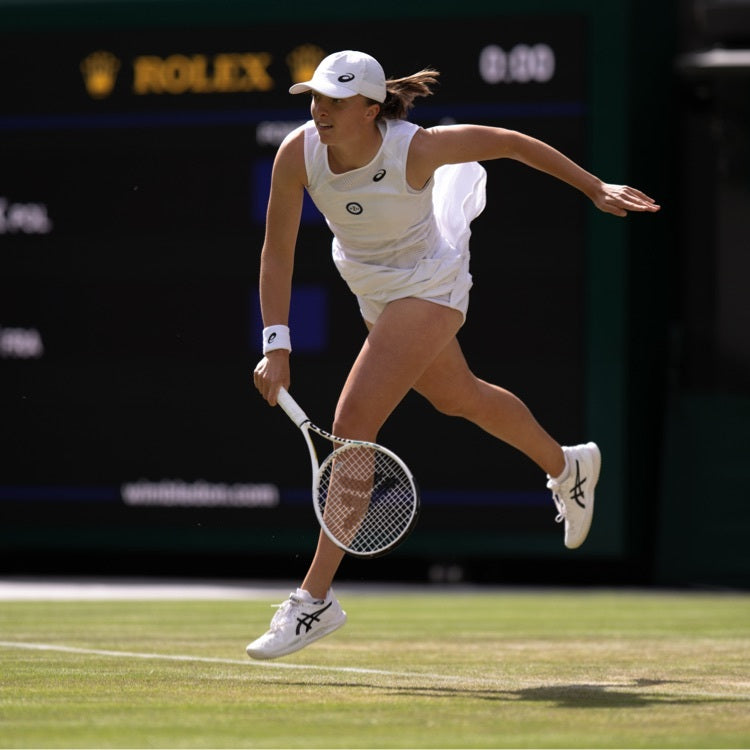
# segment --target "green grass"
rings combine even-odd
[[[425,588],[425,594],[339,593],[350,620],[344,629],[303,651],[272,663],[250,662],[243,647],[268,626],[271,601],[163,601],[1,602],[0,614],[0,747],[380,748],[583,747],[747,747],[750,743],[750,596],[738,594],[678,594],[595,591],[526,592],[502,591],[444,593]],[[76,647],[82,651],[38,650],[37,645]],[[95,651],[130,652],[103,656]]]

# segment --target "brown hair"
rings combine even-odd
[[[380,105],[380,111],[377,117],[384,119],[405,119],[413,107],[415,98],[426,97],[433,93],[432,88],[437,82],[440,73],[436,70],[428,68],[406,77],[395,79],[387,79],[386,84],[387,93],[384,103],[374,102]]]

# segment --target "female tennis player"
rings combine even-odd
[[[566,547],[575,548],[584,542],[591,523],[601,457],[595,442],[563,448],[541,427],[524,403],[509,391],[479,379],[470,370],[455,336],[465,320],[471,283],[468,242],[471,221],[485,208],[485,172],[478,161],[512,158],[563,181],[584,193],[600,210],[624,218],[630,211],[655,212],[660,207],[643,192],[627,186],[606,184],[545,143],[513,130],[468,124],[422,128],[406,120],[415,98],[429,96],[439,73],[428,69],[404,78],[386,80],[381,66],[372,56],[352,50],[334,53],[322,61],[309,81],[291,86],[290,93],[311,92],[311,120],[288,135],[281,145],[274,162],[260,272],[260,298],[264,324],[263,357],[254,371],[254,384],[270,405],[275,405],[280,387],[289,387],[291,341],[288,323],[293,265],[304,191],[309,193],[333,232],[333,260],[358,302],[368,333],[340,394],[331,432],[343,438],[375,441],[382,424],[412,388],[445,414],[462,417],[522,452],[546,473],[559,521],[564,521]],[[347,617],[330,588],[344,553],[321,532],[316,552],[300,588],[283,603],[271,621],[270,629],[246,648],[252,658],[268,659],[291,653],[342,627]]]

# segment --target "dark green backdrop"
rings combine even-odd
[[[551,142],[606,180],[639,185],[666,205],[661,215],[623,220],[595,213],[574,191],[512,164],[490,164],[489,210],[475,224],[472,248],[475,289],[462,343],[477,372],[518,392],[562,443],[595,438],[605,454],[596,521],[589,542],[577,553],[564,552],[540,476],[525,460],[466,426],[436,415],[410,397],[380,437],[406,455],[425,490],[425,511],[418,531],[398,554],[367,569],[367,575],[418,577],[436,566],[459,566],[474,579],[684,580],[671,531],[672,486],[662,471],[676,471],[667,420],[668,358],[678,208],[671,203],[675,158],[671,60],[676,39],[672,3],[528,0],[458,4],[438,1],[427,4],[327,5],[211,2],[0,3],[1,60],[8,91],[0,118],[5,173],[0,176],[0,195],[25,205],[46,199],[55,227],[47,236],[19,230],[3,234],[0,327],[43,332],[45,356],[0,358],[6,463],[0,475],[3,561],[8,569],[22,569],[50,549],[83,566],[117,558],[120,565],[191,569],[209,565],[250,575],[302,567],[315,537],[314,521],[306,500],[307,460],[301,440],[278,412],[270,412],[249,389],[258,329],[253,295],[262,230],[263,195],[275,143],[258,143],[262,123],[304,120],[304,106],[286,95],[284,52],[311,41],[327,51],[347,46],[369,48],[395,76],[432,64],[444,71],[440,93],[416,108],[415,120],[427,126],[449,117],[518,128]],[[329,263],[327,231],[310,213],[295,281],[300,315],[316,322],[295,359],[295,394],[317,422],[329,422],[337,391],[362,336],[355,309]],[[245,50],[273,50],[274,89],[212,95],[134,94],[126,66],[140,56],[210,55]],[[124,502],[123,487],[143,482],[169,490],[199,483],[276,488],[282,500],[271,508],[136,506]],[[493,43],[506,51],[542,43],[552,46],[559,62],[552,81],[488,86],[476,77],[476,50]],[[121,66],[115,91],[97,100],[87,95],[78,65],[96,49],[116,53]]]

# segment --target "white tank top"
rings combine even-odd
[[[422,190],[411,189],[406,180],[406,164],[410,143],[419,126],[404,120],[386,120],[378,123],[383,137],[380,149],[368,166],[337,175],[330,170],[326,146],[321,143],[312,120],[300,128],[304,131],[304,152],[309,194],[325,218],[333,234],[332,253],[335,265],[353,292],[359,297],[382,303],[405,297],[419,297],[438,301],[442,298],[465,314],[471,280],[469,269],[470,222],[484,209],[486,172],[477,162],[441,166]]]
[[[406,180],[406,163],[410,143],[419,126],[405,120],[385,120],[378,123],[383,139],[379,150],[370,163],[363,167],[341,174],[334,174],[329,167],[327,148],[320,141],[313,122],[305,124],[304,151],[309,193],[334,235],[333,254],[337,258],[398,268],[410,268],[420,259],[436,251],[442,240],[434,215],[432,198],[433,180],[420,190],[411,189]]]

